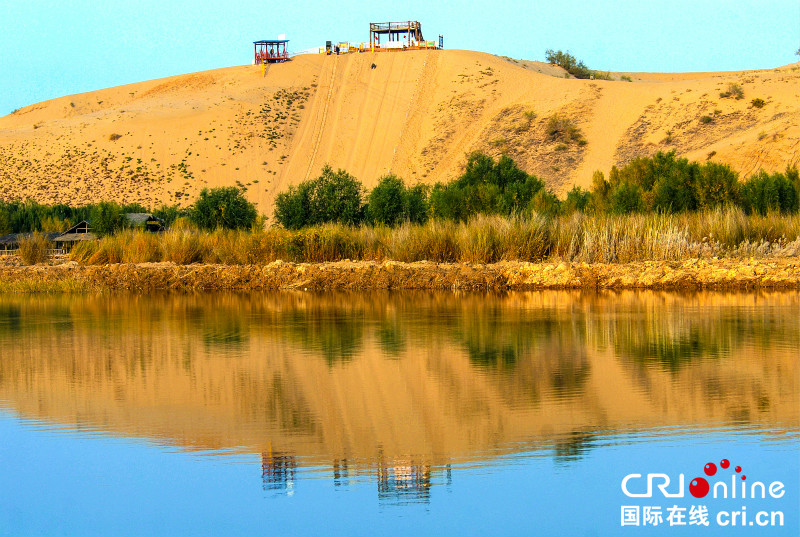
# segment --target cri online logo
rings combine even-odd
[[[696,477],[691,481],[689,490],[692,495],[697,498],[702,498],[706,496],[710,489],[710,485],[706,479],[702,477]],[[704,473],[709,477],[714,476],[717,472],[717,467],[714,463],[710,462],[704,466]],[[730,462],[727,458],[720,461],[720,467],[727,470],[730,466]],[[742,467],[737,465],[734,469],[735,473],[738,474],[742,472]],[[741,477],[742,482],[746,480],[746,475],[742,474]],[[735,476],[732,481],[732,485],[735,484]]]
[[[750,498],[765,498],[768,492],[772,498],[782,498],[786,492],[783,483],[779,481],[774,481],[767,487],[761,481],[752,481],[749,491],[745,482],[748,478],[742,472],[742,466],[735,466],[731,475],[730,488],[725,480],[716,480],[712,486],[705,477],[696,477],[690,481],[689,493],[696,498],[704,498],[711,492],[713,498],[747,498],[749,493]],[[641,479],[643,474],[629,474],[624,477],[621,484],[622,490],[627,497],[652,497],[654,485],[660,490],[663,496],[669,498],[684,497],[684,474],[679,474],[677,491],[670,492],[671,477],[664,473],[647,473],[646,492],[632,492],[629,488],[638,488],[635,483]],[[718,469],[716,463],[710,462],[705,465],[703,470],[706,476],[711,477],[717,475]],[[718,465],[723,470],[731,469],[731,462],[727,459],[722,459]]]

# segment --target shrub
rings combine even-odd
[[[30,235],[19,240],[19,254],[23,262],[28,265],[34,265],[46,261],[48,257],[48,251],[52,246],[51,244],[42,233],[35,232]]]
[[[591,77],[593,73],[582,61],[579,61],[567,51],[568,52],[562,52],[561,50],[555,51],[548,49],[545,53],[546,59],[549,63],[560,66],[573,76],[580,79],[587,79]]]
[[[771,175],[762,171],[751,177],[742,184],[740,189],[741,195],[741,204],[746,213],[750,214],[755,213],[765,215],[770,211],[779,211],[783,213],[797,212],[799,203],[797,183],[783,174],[777,172]],[[790,175],[792,170],[786,170]]]
[[[623,81],[632,82],[632,78],[628,75],[623,75],[619,78]]]
[[[504,155],[496,162],[489,156],[477,151],[469,156],[464,173],[456,180],[446,185],[438,184],[434,187],[430,195],[430,212],[433,217],[464,221],[477,214],[509,214],[526,210],[535,194],[545,186],[540,179],[521,170],[512,159]]]
[[[698,209],[712,209],[736,201],[738,196],[738,176],[729,166],[712,162],[707,162],[701,168],[695,179],[695,195]]]
[[[585,212],[588,208],[592,196],[591,192],[584,190],[577,186],[574,186],[567,194],[564,202],[562,205],[562,212],[566,214],[570,214],[577,211],[581,212]]]
[[[640,187],[633,183],[624,180],[611,190],[609,197],[609,211],[615,214],[626,214],[638,212],[642,212],[645,208],[642,198],[642,193]]]
[[[561,117],[557,114],[555,114],[549,118],[546,127],[548,135],[553,139],[559,139],[567,142],[572,141],[580,141],[582,138],[582,134],[580,130],[571,119]]]
[[[719,97],[725,98],[732,97],[738,100],[743,98],[744,96],[743,88],[739,84],[735,83],[730,83],[726,92],[721,92]]]
[[[122,229],[124,220],[122,207],[115,202],[100,202],[91,209],[90,216],[93,231],[100,235],[111,234],[120,229]]]
[[[319,177],[303,183],[276,197],[275,219],[287,229],[298,229],[305,226],[319,225],[332,222],[353,225],[360,223],[364,217],[365,208],[362,204],[363,185],[344,170],[334,171],[326,164]]]
[[[189,219],[201,229],[212,230],[219,228],[226,229],[246,229],[251,227],[257,218],[257,212],[255,206],[245,198],[243,193],[238,187],[222,187],[210,189],[203,189],[189,212]]]
[[[704,124],[707,124],[712,122],[713,120],[714,119],[707,115],[705,115],[700,118],[700,122]]]
[[[759,109],[764,107],[766,103],[763,99],[759,98],[756,98],[751,101],[751,105],[756,108],[760,108]]]

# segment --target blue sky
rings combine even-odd
[[[275,37],[282,32],[290,39],[290,51],[318,46],[328,40],[367,41],[369,21],[421,20],[425,37],[432,40],[443,33],[446,48],[461,48],[542,61],[546,48],[569,50],[591,68],[621,71],[717,71],[776,67],[799,60],[795,53],[800,45],[800,2],[793,0],[690,0],[651,1],[517,0],[435,2],[431,1],[373,2],[342,0],[331,2],[300,0],[295,2],[148,0],[134,2],[3,0],[0,10],[4,22],[0,40],[0,115],[45,99],[166,76],[250,63],[253,40]]]

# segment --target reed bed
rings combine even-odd
[[[53,246],[42,233],[35,232],[19,241],[19,255],[25,264],[32,265],[46,261],[49,257],[48,250]]]
[[[800,255],[800,215],[747,216],[739,208],[731,207],[706,212],[686,214],[586,215],[579,213],[556,217],[536,215],[525,217],[478,216],[465,223],[437,220],[421,225],[406,223],[395,228],[384,227],[325,225],[294,231],[277,228],[251,232],[222,230],[203,232],[184,226],[159,235],[127,231],[92,242],[79,243],[72,251],[70,259],[85,264],[133,263],[169,261],[179,264],[206,263],[235,265],[268,263],[279,260],[295,262],[322,262],[346,260],[378,260],[486,263],[513,261],[561,260],[591,263],[624,263],[649,260],[660,261],[707,257],[760,257]]]

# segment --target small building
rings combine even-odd
[[[254,64],[257,65],[268,63],[276,63],[288,61],[289,57],[286,49],[287,39],[280,39],[278,40],[262,40],[254,42]]]
[[[32,236],[34,233],[18,233],[16,234],[9,234],[0,236],[0,256],[11,255],[16,255],[19,251],[19,242]],[[47,232],[42,234],[48,242],[54,242],[54,239],[58,237],[60,233]]]
[[[92,231],[89,223],[85,220],[80,222],[56,237],[53,241],[56,245],[60,253],[69,253],[77,242],[89,240],[96,240],[99,238]]]
[[[124,216],[126,220],[126,224],[130,227],[143,229],[150,232],[159,232],[165,229],[164,220],[149,213],[126,213]]]

